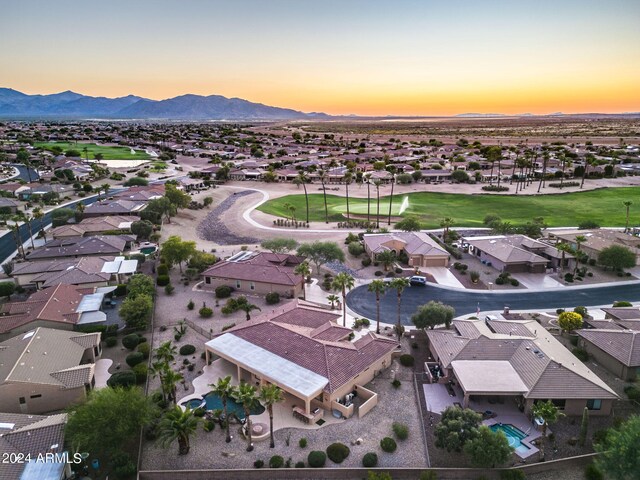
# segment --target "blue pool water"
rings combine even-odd
[[[514,448],[517,453],[524,453],[531,449],[522,443],[522,439],[526,438],[527,434],[523,432],[519,429],[512,425],[508,424],[495,424],[490,426],[490,429],[495,432],[502,431],[506,436],[510,446]]]
[[[223,408],[222,401],[220,397],[212,392],[210,392],[204,396],[205,406],[206,410],[222,410]],[[234,413],[237,417],[241,419],[245,417],[244,409],[241,404],[236,403],[233,399],[227,399],[227,410],[229,414]],[[187,406],[192,409],[195,409],[201,406],[203,399],[194,399],[182,403],[182,405]],[[251,411],[251,415],[259,415],[265,411],[265,406],[259,405]]]

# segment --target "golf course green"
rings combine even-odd
[[[456,226],[481,227],[486,214],[494,214],[514,224],[524,223],[536,217],[542,217],[548,225],[554,227],[579,225],[583,221],[593,221],[602,226],[619,227],[626,225],[626,208],[622,202],[629,201],[635,202],[630,208],[630,226],[640,225],[640,187],[621,187],[560,194],[526,195],[455,194],[424,192],[394,195],[392,211],[392,216],[398,216],[400,207],[407,197],[408,204],[400,216],[411,215],[417,217],[424,228],[437,228],[442,217],[452,217]],[[294,214],[299,221],[306,218],[305,194],[295,194],[269,200],[258,208],[262,212],[280,217],[291,218],[291,210],[284,205],[295,207]],[[344,196],[327,195],[327,202],[329,221],[336,222],[346,220],[346,200]],[[309,221],[325,221],[323,194],[309,194]],[[349,198],[350,213],[366,219],[367,211],[367,198]],[[386,220],[389,210],[389,196],[380,197],[380,216]],[[373,194],[370,203],[371,220],[375,220],[377,201]]]
[[[50,150],[56,146],[61,148],[65,153],[69,150],[75,150],[79,152],[81,157],[85,159],[88,154],[88,159],[95,159],[96,154],[102,154],[103,160],[147,160],[151,158],[146,152],[138,150],[132,155],[130,147],[118,146],[104,146],[93,143],[50,142],[35,142],[34,147]],[[85,148],[87,149],[85,153]]]

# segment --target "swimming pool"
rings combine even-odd
[[[157,247],[155,246],[148,246],[150,247],[146,247],[140,248],[140,251],[142,254],[149,255],[157,250]]]
[[[208,392],[202,399],[194,398],[182,403],[183,406],[187,406],[192,409],[203,407],[207,410],[223,410],[222,400],[219,396],[212,392]],[[238,418],[243,419],[245,416],[243,405],[237,403],[232,399],[227,399],[227,410],[229,414],[234,413]],[[256,408],[251,411],[251,415],[259,415],[265,411],[265,407],[259,404]]]
[[[509,445],[515,449],[516,453],[525,453],[529,451],[530,447],[522,443],[522,440],[528,436],[528,435],[516,427],[510,424],[506,424],[496,423],[498,424],[491,425],[490,428],[493,432],[501,431],[504,433],[509,443]]]

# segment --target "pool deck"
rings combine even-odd
[[[108,370],[113,363],[113,360],[105,358],[98,360],[95,364],[94,369],[95,387],[93,388],[98,389],[104,388],[107,386],[107,382],[111,375]]]

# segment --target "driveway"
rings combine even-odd
[[[437,283],[441,285],[458,288],[464,288],[463,284],[460,282],[450,270],[444,267],[425,267],[424,271],[432,275]]]
[[[565,285],[545,274],[519,273],[515,273],[510,275],[519,281],[521,285],[529,289],[540,289],[561,288],[565,288]]]

